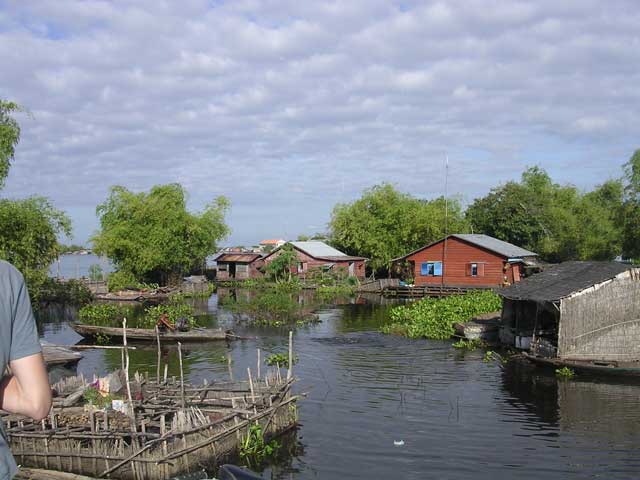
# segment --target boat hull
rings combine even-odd
[[[185,332],[171,331],[159,332],[160,341],[201,342],[205,342],[232,339],[233,335],[230,331],[226,331],[221,329],[193,329]],[[123,328],[107,327],[91,325],[73,324],[72,327],[80,336],[87,337],[106,336],[113,339],[119,339],[123,338]],[[155,342],[157,338],[155,330],[150,329],[132,328],[126,328],[127,339],[133,341],[146,341]]]
[[[567,367],[579,373],[586,373],[596,375],[618,376],[629,377],[640,377],[640,362],[603,362],[587,360],[567,359],[538,357],[525,352],[523,355],[529,361],[537,365],[550,368],[560,368]]]

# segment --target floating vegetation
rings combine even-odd
[[[280,448],[280,444],[275,439],[269,442],[265,441],[264,433],[260,424],[257,422],[249,426],[246,437],[240,448],[240,458],[245,462],[248,467],[259,465],[267,458],[272,456]]]
[[[168,321],[175,324],[179,320],[183,320],[191,328],[197,327],[197,322],[194,316],[194,308],[188,303],[173,302],[147,307],[142,315],[135,315],[136,307],[118,305],[107,303],[98,303],[86,305],[79,310],[78,315],[81,322],[88,325],[92,325],[108,327],[121,327],[123,318],[131,319],[128,324],[133,328],[154,328],[157,322],[163,314],[167,316]]]
[[[457,349],[471,351],[475,350],[479,348],[483,348],[487,346],[487,343],[481,339],[460,339],[460,340],[452,344],[452,348],[453,347]]]
[[[573,369],[566,367],[561,367],[563,368],[556,369],[555,372],[556,377],[567,380],[571,379],[575,376],[575,372]]]
[[[288,365],[289,358],[287,352],[281,352],[279,353],[275,353],[270,355],[265,359],[265,363],[270,366],[274,366],[278,365],[280,366],[284,366]],[[295,365],[298,361],[298,357],[293,355],[292,362]]]
[[[390,312],[391,323],[382,328],[382,332],[398,334],[413,338],[448,339],[455,333],[453,325],[457,322],[464,322],[477,315],[501,309],[501,297],[490,291],[479,291],[467,293],[463,295],[454,295],[443,298],[435,298],[427,297],[415,303],[394,307]]]

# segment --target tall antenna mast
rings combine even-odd
[[[444,194],[445,211],[444,226],[444,235],[445,233],[444,241],[442,258],[441,281],[441,286],[444,286],[445,272],[446,256],[448,236],[448,153],[445,153],[445,171]]]

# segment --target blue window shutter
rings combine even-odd
[[[424,276],[428,275],[428,263],[424,262],[426,263],[421,263],[421,275]]]
[[[434,262],[434,276],[442,276],[442,262]]]

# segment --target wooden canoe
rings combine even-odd
[[[571,369],[578,373],[585,373],[595,375],[623,376],[634,377],[640,377],[640,361],[636,362],[611,361],[609,362],[605,361],[574,359],[546,358],[532,355],[523,351],[523,357],[537,365],[552,368],[561,368],[566,367]]]
[[[235,337],[231,331],[227,331],[220,329],[213,329],[195,328],[185,332],[177,331],[161,331],[159,334],[161,341],[203,342],[232,339]],[[71,327],[79,334],[84,337],[94,337],[98,335],[106,336],[114,339],[123,337],[123,329],[118,327],[109,327],[80,324],[72,324]],[[155,329],[131,328],[127,328],[126,332],[128,340],[137,341],[156,341],[156,336]]]

